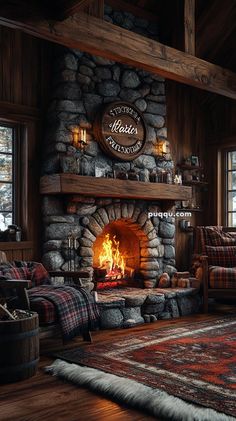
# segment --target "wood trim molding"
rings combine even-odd
[[[38,120],[40,117],[40,113],[39,109],[19,104],[16,104],[3,101],[0,101],[0,111],[1,119],[4,118],[7,120],[12,120],[22,122],[30,120]]]
[[[2,25],[21,30],[34,36],[48,40],[71,48],[75,48],[119,62],[131,65],[176,81],[231,98],[236,99],[236,74],[228,70],[157,42],[94,17],[82,13],[62,22],[58,22],[53,25],[47,22],[20,22],[14,21],[4,18],[0,18],[0,25]]]

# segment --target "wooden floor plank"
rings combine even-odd
[[[51,339],[42,341],[41,346],[41,357],[38,372],[34,377],[20,382],[0,386],[0,421],[93,421],[151,421],[155,419],[151,416],[118,404],[109,400],[102,396],[89,391],[84,388],[75,386],[62,380],[47,374],[44,371],[44,367],[50,364],[55,359],[47,354],[63,348],[60,340]],[[213,313],[207,315],[201,314],[193,316],[184,317],[180,319],[158,321],[154,323],[142,325],[135,328],[103,331],[98,331],[93,333],[94,344],[100,344],[117,340],[121,340],[132,334],[142,333],[154,330],[158,330],[172,325],[175,326],[185,325],[191,322],[205,320],[213,320],[217,318],[221,315],[232,313],[236,316],[236,306],[218,306]],[[66,347],[92,346],[78,338]]]

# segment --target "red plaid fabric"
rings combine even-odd
[[[64,340],[69,340],[86,330],[92,329],[98,325],[99,314],[97,306],[92,295],[87,293],[83,288],[76,289],[75,287],[65,286],[56,286],[46,285],[38,287],[29,290],[30,302],[33,306],[33,302],[40,297],[53,303],[56,309],[57,318],[61,327]]]
[[[56,308],[52,302],[48,300],[41,297],[36,298],[32,299],[34,300],[30,300],[30,306],[31,310],[37,312],[39,317],[39,323],[40,325],[44,325],[51,324],[57,322],[57,319]]]
[[[236,267],[236,246],[216,246],[218,247],[210,246],[206,246],[206,253],[208,257],[208,261],[209,265],[221,266],[226,268],[231,267]]]
[[[195,253],[202,253],[202,254],[206,253],[206,246],[225,246],[236,245],[236,235],[233,233],[227,233],[223,232],[222,228],[224,228],[221,226],[200,226],[196,228],[196,242]]]
[[[209,275],[210,273],[209,279],[209,283],[211,288],[228,289],[232,289],[236,288],[236,269],[234,268],[228,268],[216,266],[209,266]]]
[[[0,275],[5,279],[16,279],[21,280],[19,279],[26,280],[30,280],[30,272],[28,268],[26,267],[17,268],[13,265],[15,264],[9,264],[5,265],[1,265],[0,268]]]

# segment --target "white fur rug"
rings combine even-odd
[[[60,377],[80,386],[86,387],[92,390],[100,393],[122,404],[123,403],[137,409],[144,411],[149,414],[158,417],[162,417],[168,420],[187,421],[236,421],[236,418],[228,416],[211,409],[202,407],[198,407],[192,404],[186,402],[176,397],[168,395],[166,392],[154,389],[132,380],[107,373],[99,370],[70,363],[58,359],[50,366],[46,367],[46,372],[56,376]]]

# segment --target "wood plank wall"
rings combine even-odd
[[[1,48],[0,57],[0,119],[10,120],[14,120],[20,123],[25,131],[28,146],[24,158],[23,166],[27,165],[28,169],[23,185],[23,193],[28,192],[28,201],[26,194],[22,194],[21,213],[21,223],[24,229],[23,236],[23,240],[27,241],[24,251],[17,244],[11,249],[7,250],[8,258],[19,256],[24,256],[33,259],[38,259],[40,256],[40,220],[39,167],[40,145],[42,141],[42,135],[44,123],[45,109],[47,102],[47,95],[50,77],[51,49],[50,44],[17,31],[2,27],[0,27],[0,44]],[[4,244],[0,242],[0,249],[4,248]],[[17,255],[17,249],[14,247],[18,247],[19,252]]]
[[[183,159],[191,155],[195,155],[199,156],[201,165],[206,169],[207,165],[205,152],[206,132],[206,113],[202,107],[201,102],[201,97],[198,90],[172,81],[167,81],[166,87],[167,91],[167,116],[168,138],[170,140],[172,156],[176,164],[181,163]],[[192,226],[204,224],[205,213],[207,208],[206,193],[197,191],[197,194],[201,194],[203,201],[203,212],[192,212],[192,218],[176,218],[176,260],[178,270],[184,270],[189,269],[193,247],[193,234],[180,231],[179,223],[180,219],[186,219],[190,220]]]

